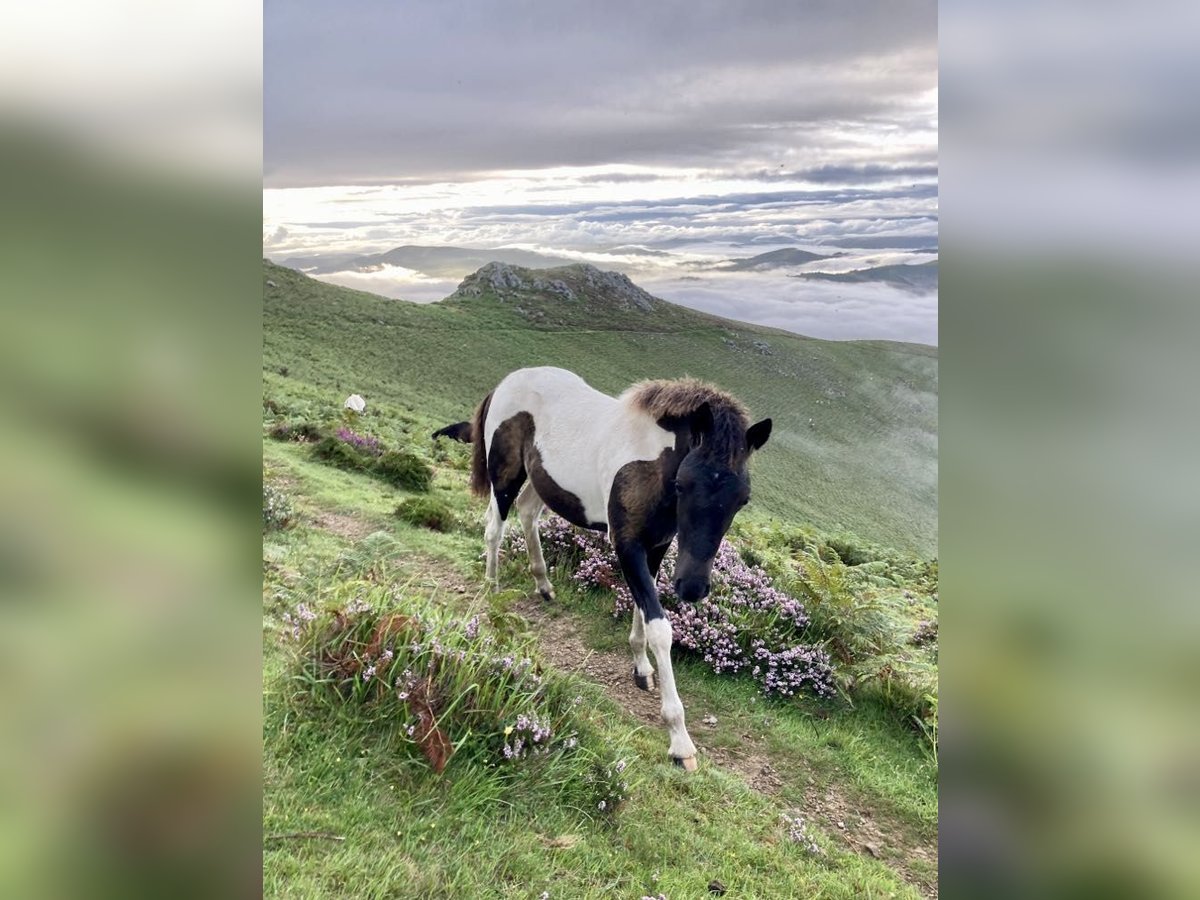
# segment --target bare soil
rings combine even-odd
[[[370,524],[354,516],[325,510],[321,510],[313,515],[313,523],[317,527],[348,540],[359,540],[377,529]]]

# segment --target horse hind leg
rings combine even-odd
[[[634,661],[634,669],[633,673],[635,684],[640,690],[651,691],[654,686],[654,670],[647,656],[647,640],[645,630],[645,620],[644,615],[640,607],[635,606],[633,613],[633,623],[629,637],[629,641]]]
[[[538,519],[544,507],[544,503],[533,487],[532,483],[527,483],[519,494],[515,504],[524,534],[530,562],[530,570],[533,576],[538,590],[545,601],[552,601],[556,599],[553,588],[547,577],[547,568],[542,550],[538,528]]]
[[[500,513],[494,493],[490,498],[487,513],[485,534],[486,550],[486,580],[494,591],[499,591],[499,577],[498,570],[499,550],[504,534],[506,524]]]
[[[522,438],[521,421],[517,416],[500,424],[494,434],[487,461],[487,481],[491,486],[485,533],[487,552],[486,576],[493,590],[499,591],[499,549],[504,535],[507,517],[526,479],[526,474],[519,449]]]

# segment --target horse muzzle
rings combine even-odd
[[[674,579],[673,586],[676,594],[682,602],[697,602],[710,594],[711,587],[709,579],[702,577],[683,577]]]

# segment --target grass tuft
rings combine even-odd
[[[284,491],[269,484],[264,481],[263,488],[263,532],[280,530],[289,526],[295,522],[296,514],[290,499]]]
[[[385,767],[423,763],[436,774],[456,777],[469,772],[486,772],[496,781],[494,794],[538,795],[542,800],[578,809],[591,821],[612,817],[629,791],[625,763],[608,737],[602,737],[586,716],[585,687],[572,678],[542,669],[528,640],[492,628],[482,613],[465,620],[451,619],[432,603],[406,597],[400,612],[389,589],[350,582],[336,590],[328,607],[319,611],[302,604],[283,614],[284,635],[293,647],[288,704],[296,716],[333,722],[362,736],[370,733],[387,747]]]
[[[424,492],[429,490],[432,485],[434,472],[431,466],[420,456],[407,449],[385,451],[373,464],[372,471],[379,477],[395,486],[410,490]]]
[[[445,532],[457,529],[461,525],[458,517],[450,506],[444,499],[434,496],[409,497],[398,505],[395,511],[397,517],[408,523],[440,532]]]

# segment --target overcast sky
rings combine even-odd
[[[719,253],[738,245],[892,249],[937,246],[937,4],[904,0],[809,2],[567,2],[556,0],[325,3],[267,0],[264,25],[264,246],[269,256],[380,250],[407,243],[586,251],[622,243]],[[743,318],[755,319],[752,296],[723,298],[725,309],[747,303]],[[935,314],[925,303],[922,335],[935,334]],[[924,338],[876,333],[848,336]]]

